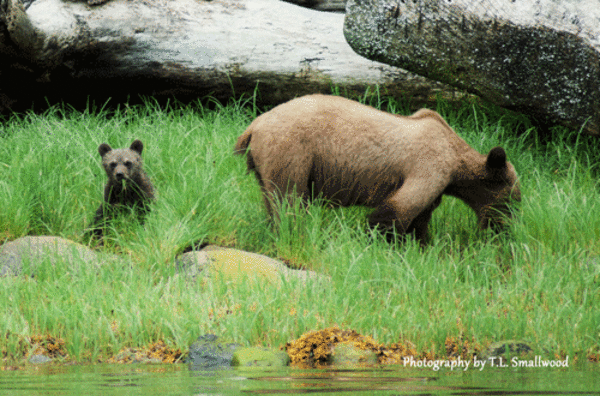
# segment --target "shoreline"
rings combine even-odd
[[[81,112],[56,107],[44,113],[16,115],[0,126],[0,244],[30,235],[55,235],[89,248],[85,233],[101,200],[106,178],[97,149],[104,141],[115,147],[127,147],[135,138],[144,141],[143,165],[158,194],[142,225],[131,212],[115,217],[106,233],[104,247],[94,250],[101,259],[101,264],[69,249],[72,260],[45,258],[24,262],[24,269],[36,272],[0,277],[0,310],[3,314],[3,331],[0,335],[0,357],[6,362],[27,357],[38,337],[73,361],[105,361],[128,348],[145,348],[160,341],[174,351],[185,351],[203,334],[213,334],[245,346],[283,346],[315,330],[326,330],[336,325],[378,341],[381,352],[415,350],[414,355],[441,358],[479,354],[499,340],[526,340],[543,359],[569,358],[569,363],[600,360],[600,347],[597,340],[600,268],[600,169],[595,159],[600,157],[598,141],[558,126],[542,135],[527,118],[477,101],[454,106],[439,101],[434,108],[464,140],[482,154],[502,145],[520,178],[523,201],[505,233],[479,232],[473,211],[456,198],[445,197],[432,215],[430,243],[423,247],[412,238],[390,241],[368,228],[369,209],[359,207],[333,208],[326,204],[290,205],[276,228],[269,221],[256,177],[247,174],[245,160],[232,154],[236,139],[259,113],[255,108],[238,104],[160,108],[151,103],[119,109]],[[206,276],[202,266],[189,276],[177,260],[185,249],[200,241],[270,257],[297,269],[309,270],[329,280],[323,282],[296,277],[278,281],[258,271],[240,277]],[[392,98],[372,101],[392,113],[408,107]],[[226,257],[227,251],[207,255],[210,260]],[[64,340],[64,346],[46,340]]]

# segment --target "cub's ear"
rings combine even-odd
[[[102,157],[107,153],[113,149],[106,143],[102,143],[98,148],[98,151],[99,153]]]
[[[505,150],[501,147],[493,147],[490,151],[487,157],[486,164],[486,168],[493,170],[497,170],[505,168],[507,164],[507,158]]]
[[[138,153],[139,154],[141,154],[143,150],[143,143],[139,140],[137,139],[131,144],[130,149]]]

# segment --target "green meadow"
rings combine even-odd
[[[48,335],[65,340],[66,359],[85,362],[105,361],[122,349],[142,347],[158,341],[185,351],[201,334],[212,333],[241,344],[280,347],[309,331],[335,326],[373,337],[379,343],[411,342],[419,352],[446,357],[445,341],[449,336],[483,348],[495,341],[511,339],[527,340],[546,356],[585,360],[600,356],[600,147],[597,139],[557,126],[541,133],[528,118],[485,104],[465,101],[456,106],[440,101],[435,108],[468,143],[483,154],[498,144],[505,148],[519,175],[523,200],[508,230],[502,234],[478,231],[474,213],[463,202],[447,196],[432,217],[430,244],[423,248],[413,240],[389,244],[384,237],[366,227],[367,208],[331,208],[327,205],[288,208],[277,229],[268,221],[257,180],[246,172],[245,158],[231,154],[236,139],[260,111],[250,101],[160,107],[150,100],[144,105],[82,111],[56,107],[41,114],[30,113],[12,116],[0,125],[0,243],[28,235],[53,235],[90,245],[85,233],[101,200],[105,177],[96,148],[105,141],[115,148],[128,147],[135,138],[143,140],[145,168],[157,191],[157,199],[142,226],[131,213],[115,219],[100,252],[120,255],[128,262],[109,260],[99,268],[83,261],[77,271],[60,264],[44,266],[35,276],[0,277],[0,355],[5,362],[20,361],[28,351],[30,337]],[[295,267],[309,268],[332,278],[328,285],[289,281],[277,287],[265,287],[248,282],[191,282],[176,275],[174,259],[185,247],[200,240],[276,257]],[[409,114],[407,103],[375,95],[366,102],[394,113]]]

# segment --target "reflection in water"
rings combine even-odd
[[[405,369],[400,366],[395,369],[345,370],[346,371],[333,370],[294,372],[284,376],[273,376],[265,375],[251,379],[258,382],[286,383],[278,386],[270,385],[257,389],[247,390],[243,393],[261,394],[335,394],[414,395],[566,395],[600,395],[597,370],[589,372],[562,371],[558,373],[549,371],[534,373],[533,372],[492,370],[487,373],[463,373],[446,371],[440,374],[430,371]],[[581,390],[576,390],[571,380],[574,374],[580,377],[588,384],[581,383]]]
[[[202,371],[193,371],[182,365],[106,365],[84,366],[34,366],[15,371],[0,371],[0,395],[117,395],[216,395],[267,394],[408,395],[600,395],[599,365],[591,365],[576,369],[493,369],[485,371],[437,371],[399,367],[374,368],[350,370],[303,370],[290,368],[285,370],[241,369]]]

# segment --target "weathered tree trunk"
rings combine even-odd
[[[309,8],[321,11],[340,12],[345,12],[345,5],[347,0],[282,0],[284,1],[299,5],[300,6]]]
[[[361,94],[378,84],[381,91],[392,95],[412,97],[417,103],[433,99],[438,92],[452,93],[454,89],[390,66],[368,60],[354,53],[343,37],[343,15],[311,10],[275,0],[112,0],[100,5],[90,6],[85,1],[29,0],[25,8],[19,0],[0,0],[0,107],[20,110],[31,106],[31,102],[45,104],[45,96],[51,103],[63,101],[76,105],[85,104],[88,97],[101,103],[108,98],[121,101],[141,95],[150,95],[160,99],[174,96],[182,101],[211,95],[220,100],[252,94],[257,86],[260,94],[259,104],[277,104],[299,95],[317,92],[331,93],[332,86],[336,85],[352,94]]]
[[[504,107],[550,119],[595,135],[600,134],[600,7],[597,0],[547,0],[527,1],[500,0],[348,0],[345,23],[345,36],[353,49],[367,58],[403,68],[419,74],[463,89]]]

